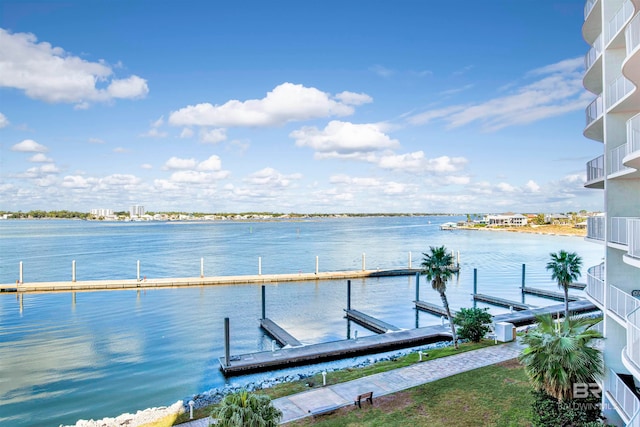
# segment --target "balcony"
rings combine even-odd
[[[635,86],[627,79],[623,75],[619,75],[614,82],[609,85],[607,95],[607,109],[610,108],[619,102],[635,89]]]
[[[625,165],[636,169],[640,169],[640,114],[638,114],[627,121],[627,153],[623,161]]]
[[[595,216],[587,218],[587,234],[586,238],[588,239],[602,241],[604,242],[605,238],[605,216]]]
[[[640,13],[631,20],[625,31],[626,49],[626,57],[623,63],[622,73],[638,87],[640,84]]]
[[[632,265],[637,265],[640,269],[640,219],[634,218],[636,219],[628,219],[627,224],[627,253],[624,257],[624,261]]]
[[[615,15],[609,22],[606,26],[605,31],[605,46],[609,45],[612,41],[614,42],[611,47],[620,47],[618,40],[614,40],[620,31],[631,17],[634,12],[634,7],[630,0],[626,0],[622,6]]]
[[[585,21],[593,9],[598,0],[587,0],[584,9],[584,15]]]
[[[604,108],[602,95],[598,95],[588,106],[585,111],[586,115],[586,126],[583,133],[585,137],[602,142],[604,141],[603,122],[603,116]]]
[[[628,238],[627,233],[627,222],[628,218],[624,217],[611,217],[611,227],[610,234],[608,242],[625,246],[627,245]]]
[[[622,359],[624,364],[631,372],[635,371],[635,375],[640,375],[640,309],[629,314],[627,318],[627,341],[626,346],[623,351]]]
[[[605,266],[603,262],[600,265],[593,266],[588,269],[587,276],[587,286],[585,289],[587,296],[594,300],[596,304],[603,308],[604,304],[604,280]]]
[[[602,155],[588,162],[586,166],[586,181],[583,187],[590,188],[604,189],[604,155]]]
[[[612,312],[617,315],[619,319],[616,319],[626,327],[627,323],[627,316],[639,308],[640,308],[640,300],[634,297],[628,293],[610,284],[608,288],[609,291],[607,304],[607,308]]]
[[[635,427],[639,425],[640,420],[637,416],[640,411],[640,401],[634,391],[630,388],[629,377],[631,377],[631,384],[634,378],[629,375],[617,374],[614,370],[610,369],[609,375],[606,384],[606,392],[627,426],[631,426]]]
[[[609,177],[612,178],[634,172],[635,169],[625,166],[623,159],[626,157],[628,150],[628,144],[623,144],[611,150],[610,151],[609,159],[610,161]]]

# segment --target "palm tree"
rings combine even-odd
[[[246,391],[241,391],[226,396],[218,406],[212,411],[212,417],[217,419],[217,426],[232,427],[243,427],[247,426],[256,427],[274,427],[278,425],[283,413],[271,404],[271,400],[268,396],[264,395],[253,394]]]
[[[444,307],[446,311],[451,329],[453,342],[456,349],[458,349],[457,337],[453,320],[446,295],[446,282],[450,279],[453,274],[451,267],[453,264],[453,256],[447,252],[445,246],[437,247],[430,246],[430,253],[423,253],[422,272],[431,282],[433,289],[439,293]]]
[[[546,269],[552,272],[551,278],[557,281],[559,287],[563,289],[564,293],[565,309],[565,319],[569,318],[569,305],[568,288],[570,284],[579,278],[581,274],[580,270],[582,266],[582,258],[575,253],[576,252],[569,253],[564,250],[561,250],[557,253],[550,253],[551,259],[546,265]]]
[[[602,338],[601,334],[590,327],[595,323],[593,319],[581,318],[565,318],[563,322],[555,322],[550,314],[538,317],[538,324],[537,328],[523,336],[522,341],[527,346],[522,352],[519,359],[525,367],[526,372],[536,390],[543,391],[559,400],[565,400],[571,398],[574,383],[593,383],[603,375],[603,361],[601,351],[591,346],[592,340]]]

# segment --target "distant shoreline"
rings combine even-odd
[[[457,226],[456,229],[484,231],[510,232],[521,233],[545,235],[570,236],[571,237],[587,237],[586,228],[577,228],[571,225],[543,225],[541,226],[506,227],[479,227]]]

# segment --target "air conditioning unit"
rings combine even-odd
[[[515,326],[511,323],[505,322],[496,322],[495,325],[495,330],[496,340],[500,342],[508,342],[512,341],[516,339],[516,330]]]

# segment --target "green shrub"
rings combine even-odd
[[[458,334],[461,339],[467,339],[479,343],[490,329],[490,325],[492,322],[492,316],[488,312],[488,308],[480,309],[482,308],[461,308],[454,318],[454,324],[459,326]]]

